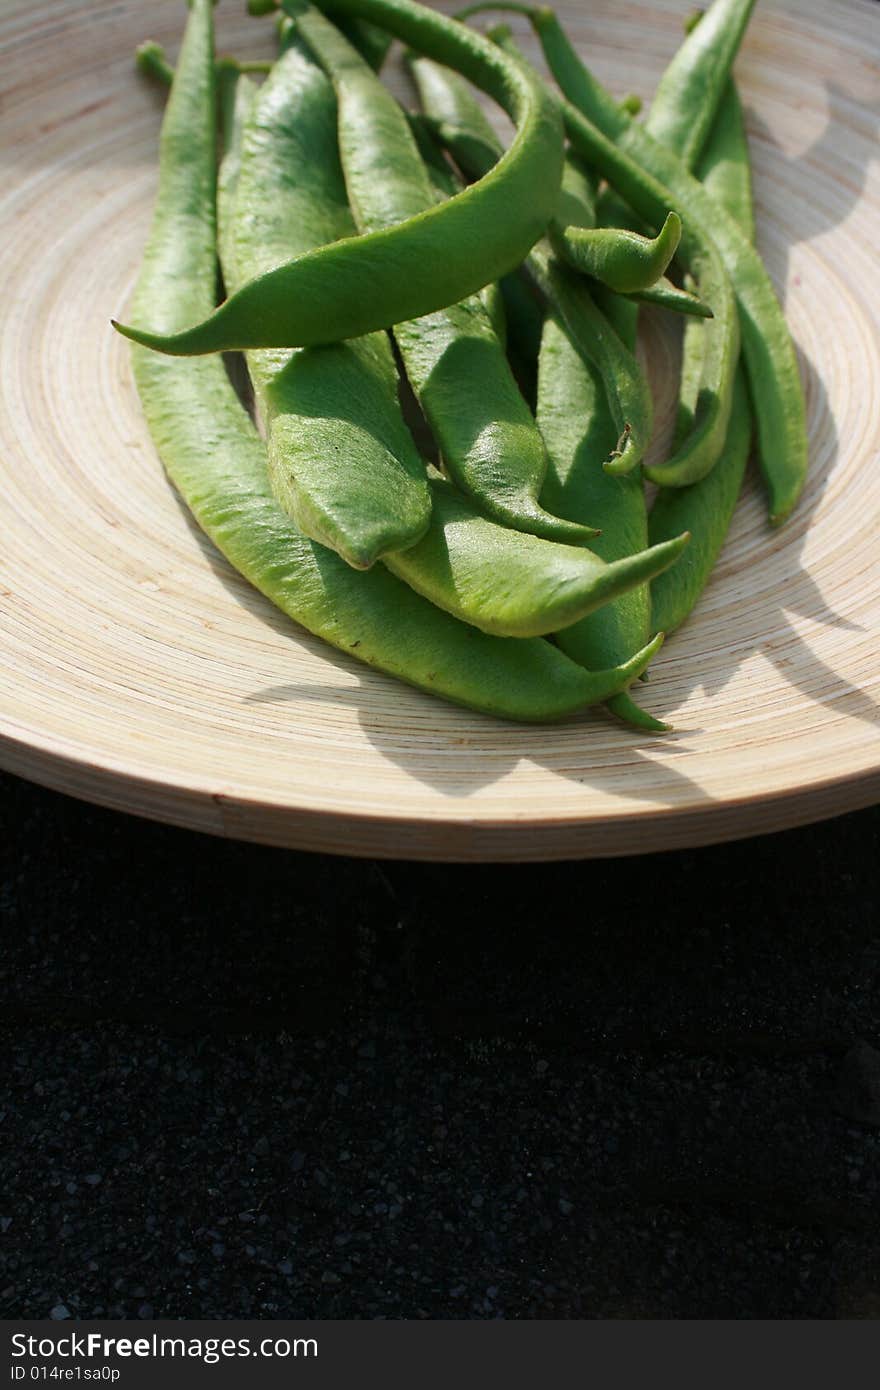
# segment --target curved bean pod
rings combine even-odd
[[[407,374],[440,450],[446,472],[484,513],[516,529],[551,539],[583,541],[595,532],[553,517],[538,505],[537,496],[547,466],[544,444],[480,298],[473,297],[413,321],[397,322],[393,331]],[[367,234],[414,217],[437,200],[427,171],[400,106],[338,30],[317,9],[309,8],[299,16],[296,27],[334,84],[339,108],[338,137],[349,200],[359,229]]]
[[[712,317],[711,311],[696,296],[684,294],[662,276],[680,243],[681,222],[676,213],[670,213],[657,237],[644,236],[633,224],[632,214],[621,204],[611,205],[605,193],[598,195],[597,179],[570,150],[566,156],[557,211],[548,234],[553,249],[567,264],[621,295],[636,298],[656,287],[655,302],[704,317]],[[488,31],[493,40],[524,62],[524,57],[512,43],[512,35],[507,25],[500,25]],[[458,144],[463,136],[453,134],[451,120],[439,124]],[[474,149],[466,147],[461,153],[466,165]],[[608,213],[622,210],[624,216],[616,222]],[[469,133],[467,127],[463,133],[466,141]]]
[[[461,170],[470,178],[480,178],[493,168],[502,152],[498,137],[481,107],[471,94],[468,84],[450,69],[409,50],[405,55],[425,113],[424,119],[440,145],[450,152]],[[534,401],[533,387],[543,324],[543,312],[524,271],[518,269],[503,277],[499,283],[504,303],[511,348],[516,361],[519,377],[527,379],[529,400]]]
[[[582,279],[554,256],[548,241],[542,240],[533,248],[526,261],[527,270],[567,326],[581,350],[601,374],[617,430],[617,441],[605,465],[613,473],[625,473],[639,464],[651,435],[653,410],[649,388],[633,354],[625,347],[595,303]],[[414,75],[429,116],[437,115],[434,126],[440,140],[449,139],[451,152],[470,172],[479,173],[499,156],[499,141],[468,106],[470,99],[466,86],[452,73],[445,77],[441,68],[433,77],[433,91],[437,95],[445,82],[457,90],[434,108],[431,81],[420,86],[427,64],[413,64]],[[590,220],[590,179],[575,162],[566,161],[562,194],[569,219]],[[508,49],[512,61],[521,66],[525,62],[516,49]],[[462,128],[469,137],[460,145],[454,132]],[[469,158],[486,161],[472,170],[466,166]],[[495,41],[506,41],[506,36],[495,32]]]
[[[559,631],[637,587],[647,595],[647,581],[674,564],[688,543],[687,535],[677,536],[652,549],[646,547],[646,534],[641,549],[621,552],[621,557],[607,562],[585,547],[560,544],[531,535],[517,533],[478,514],[450,483],[439,477],[432,480],[433,506],[432,523],[422,540],[406,551],[384,557],[385,566],[438,607],[488,633],[525,639]]]
[[[200,525],[237,570],[291,618],[338,649],[426,691],[500,717],[530,721],[559,718],[622,689],[644,669],[661,643],[657,638],[635,660],[614,671],[586,673],[543,639],[511,640],[487,636],[440,612],[381,567],[360,574],[327,549],[306,539],[278,507],[269,488],[264,445],[234,393],[220,358],[180,363],[136,347],[131,351],[136,382],[153,438],[169,476]],[[163,127],[158,198],[134,301],[141,312],[156,309],[169,332],[212,305],[215,288],[215,159],[212,0],[194,0]]]
[[[441,145],[450,150],[462,169],[472,176],[481,176],[496,164],[500,151],[498,138],[479,104],[472,98],[465,82],[449,83],[446,76],[451,70],[409,52],[406,57],[430,125]],[[662,276],[643,290],[632,294],[633,299],[683,314],[707,318],[713,317],[711,308],[696,295],[684,291]],[[596,224],[604,228],[620,227],[633,231],[628,225],[631,216],[623,203],[611,206],[604,192],[596,204]],[[565,198],[565,188],[570,162],[569,156],[564,167],[561,197]]]
[[[700,296],[713,310],[712,320],[707,323],[704,336],[703,380],[692,430],[668,460],[645,471],[647,478],[667,486],[685,486],[708,474],[722,452],[731,407],[733,383],[740,344],[739,325],[731,283],[710,235],[695,224],[695,220],[670,193],[663,204],[665,190],[632,160],[628,167],[639,179],[638,193],[651,194],[649,212],[647,196],[639,207],[628,188],[618,189],[652,227],[661,225],[670,209],[677,212],[682,221],[681,253],[699,286]],[[549,64],[558,80],[569,77],[569,69],[586,72],[550,10],[530,11],[528,16],[539,33]],[[602,153],[619,154],[618,147],[604,137],[576,107],[565,101],[561,105],[572,146],[614,184],[602,162]],[[641,130],[607,93],[601,92],[603,101],[616,113],[614,119],[637,131]],[[491,35],[509,51],[510,35],[506,26],[496,26]],[[508,8],[501,4],[485,8]],[[558,56],[563,51],[565,63]]]
[[[689,317],[708,318],[714,317],[712,309],[692,290],[685,290],[662,275],[656,282],[641,291],[616,295],[618,301],[630,301],[633,307],[631,318],[635,325],[638,304],[644,303]],[[628,207],[607,187],[599,195],[596,205],[596,223],[598,227],[612,229],[623,229],[651,239],[643,232],[643,226]],[[609,299],[603,293],[597,300],[604,313]],[[628,341],[628,334],[621,334],[624,340]]]
[[[590,75],[568,43],[550,11],[543,10],[530,16],[542,43],[548,63],[569,101],[563,111],[570,139],[643,217],[654,223],[668,206],[679,212],[688,231],[715,245],[732,280],[739,311],[743,348],[757,430],[760,463],[769,498],[771,524],[780,524],[792,510],[804,485],[808,461],[805,404],[794,346],[777,298],[763,263],[738,224],[685,169],[680,161],[627,116]],[[706,296],[717,314],[719,308],[711,296]]]
[[[711,129],[711,148],[708,159],[713,195],[736,218],[738,212],[745,212],[750,242],[754,236],[748,156],[736,91],[729,74],[755,0],[715,0],[706,13],[694,16],[687,26],[687,36],[661,77],[644,129],[679,156],[686,168],[693,170]],[[705,332],[694,322],[685,328],[676,438],[685,437],[694,422],[704,364]],[[735,429],[732,419],[722,460],[745,458],[751,432]],[[748,396],[741,386],[735,404],[748,412]],[[731,514],[722,505],[726,497],[718,497],[727,528]],[[724,119],[715,119],[726,96]],[[722,189],[725,174],[731,186]]]
[[[689,317],[708,319],[714,317],[711,306],[706,303],[694,292],[680,287],[662,276],[655,284],[640,292],[623,298],[628,298]]]
[[[462,188],[462,182],[450,166],[443,149],[432,129],[421,114],[404,111],[404,115],[428,174],[435,197],[439,202],[454,195]],[[499,282],[492,282],[479,292],[479,298],[490,323],[503,351],[506,347],[507,325],[505,302]]]
[[[464,299],[517,266],[549,223],[559,190],[563,154],[560,116],[542,85],[481,36],[411,0],[326,0],[323,8],[373,21],[411,45],[459,68],[510,111],[518,130],[511,146],[489,175],[443,204],[435,204],[407,222],[363,237],[347,238],[298,257],[250,281],[196,326],[172,334],[115,325],[133,341],[175,355],[192,355],[235,348],[300,346],[335,342],[418,317]],[[289,0],[293,14],[299,6]]]
[[[606,288],[597,283],[594,292],[598,306],[610,319],[615,330],[626,344],[635,339],[639,304],[644,303],[690,317],[713,318],[713,310],[697,294],[681,288],[662,275],[655,283],[640,291],[621,294],[609,293]],[[622,230],[644,236],[638,221],[630,209],[606,187],[596,199],[596,224],[598,228]]]
[[[681,221],[676,213],[670,212],[656,237],[648,238],[622,228],[593,227],[587,228],[563,223],[559,216],[551,227],[550,240],[556,252],[573,268],[596,279],[620,294],[631,294],[646,290],[658,282],[669,265],[677,249],[681,236]]]

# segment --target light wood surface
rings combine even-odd
[[[758,483],[751,483],[710,587],[693,619],[669,641],[641,693],[647,708],[675,722],[676,734],[657,740],[619,727],[597,712],[547,729],[507,725],[453,709],[347,660],[293,626],[235,575],[194,528],[166,481],[140,416],[125,344],[108,325],[129,299],[152,207],[161,96],[132,70],[133,46],[151,36],[177,50],[185,9],[174,0],[144,6],[131,0],[7,0],[0,13],[2,156],[0,388],[0,765],[23,776],[110,806],[214,833],[318,850],[417,858],[523,860],[611,855],[720,841],[815,820],[873,802],[880,786],[877,631],[880,614],[880,279],[877,250],[880,229],[880,7],[868,0],[761,0],[738,64],[755,166],[759,244],[780,291],[801,354],[811,437],[811,477],[802,505],[782,531],[769,530]],[[650,95],[693,0],[559,2],[580,48],[612,90]],[[647,316],[645,346],[659,403],[661,446],[673,403],[675,338],[658,318]],[[222,0],[217,12],[222,48],[255,57],[271,52],[272,26],[246,17],[243,0]]]

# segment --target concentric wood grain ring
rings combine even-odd
[[[344,853],[511,860],[619,854],[737,837],[831,815],[876,799],[880,785],[877,630],[880,613],[880,278],[878,274],[880,69],[877,9],[869,0],[761,0],[738,66],[754,156],[760,246],[785,300],[806,379],[812,464],[805,501],[785,529],[769,531],[759,485],[752,483],[699,613],[666,646],[644,693],[645,704],[677,725],[669,739],[644,739],[594,713],[547,729],[503,725],[441,704],[355,665],[298,630],[237,578],[192,526],[164,478],[140,416],[125,345],[108,327],[131,293],[151,208],[161,97],[133,72],[132,49],[148,35],[176,48],[184,16],[177,0],[142,7],[129,0],[10,0],[0,16],[4,179],[0,242],[3,330],[0,340],[0,762],[17,773],[107,805],[224,834]],[[615,90],[649,94],[679,38],[690,0],[581,6],[568,0],[558,6],[597,72]],[[647,315],[644,345],[658,392],[659,442],[672,415],[675,343],[657,314]],[[254,55],[271,51],[271,24],[247,19],[240,4],[222,0],[217,19],[223,48]]]

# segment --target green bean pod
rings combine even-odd
[[[676,153],[687,169],[693,169],[712,129],[733,63],[756,0],[713,0],[666,67],[652,100],[645,128],[658,143]]]
[[[596,369],[602,380],[616,432],[616,443],[602,466],[611,474],[619,477],[632,471],[640,464],[651,434],[653,410],[649,387],[633,353],[620,339],[606,316],[600,311],[581,278],[550,253],[546,244],[539,243],[529,256],[529,267],[557,316],[563,321],[578,349]]]
[[[564,223],[559,216],[551,226],[550,240],[556,253],[575,269],[598,280],[619,294],[631,294],[646,290],[657,283],[669,265],[677,249],[681,235],[681,221],[676,213],[670,211],[657,237],[649,238],[625,229],[600,227],[586,228]]]
[[[597,176],[569,149],[564,163],[562,186],[555,216],[549,228],[548,238],[556,254],[570,266],[621,295],[635,295],[660,283],[680,241],[681,225],[676,213],[670,214],[657,237],[643,236],[631,223],[632,217],[624,207],[624,219],[616,224],[607,215],[610,206],[604,193],[599,195]],[[514,44],[509,26],[499,25],[488,31],[494,41],[524,62],[524,56]],[[664,281],[660,294],[667,298],[675,287]],[[603,216],[598,218],[601,203]]]
[[[688,172],[676,155],[663,147],[626,115],[585,69],[549,10],[540,10],[531,15],[549,65],[568,100],[562,109],[571,142],[645,219],[654,224],[670,207],[679,212],[684,224],[683,244],[689,233],[708,246],[714,244],[730,276],[738,304],[743,350],[757,427],[759,459],[769,498],[771,524],[780,524],[793,508],[804,485],[807,467],[806,412],[795,349],[778,300],[760,258],[737,223]],[[706,297],[719,318],[718,304],[708,293]]]
[[[449,69],[409,52],[406,56],[430,125],[441,145],[448,149],[464,171],[471,176],[481,176],[497,162],[500,151],[498,138],[480,106],[473,98],[464,82],[453,84],[446,79]],[[712,318],[712,309],[695,294],[687,293],[661,275],[644,289],[631,294],[632,299],[685,315]],[[625,204],[609,197],[607,189],[598,197],[594,222],[604,229],[621,228],[638,233],[638,228],[630,225],[632,214]],[[542,319],[528,311],[527,336],[537,356]],[[567,178],[573,161],[570,153],[564,166],[561,199],[565,199]],[[563,220],[558,205],[555,223]]]
[[[231,215],[239,170],[242,133],[257,87],[244,73],[240,64],[230,60],[219,60],[215,65],[224,134],[224,151],[218,174],[218,226],[217,237],[221,263],[232,267],[232,250],[228,227],[229,217],[220,215],[222,210]],[[136,51],[136,66],[145,75],[169,88],[174,78],[174,66],[168,61],[164,48],[152,39],[140,44]]]
[[[594,365],[601,376],[618,434],[617,442],[603,466],[612,474],[621,476],[641,464],[653,428],[653,407],[649,386],[633,352],[621,340],[606,315],[600,309],[581,277],[569,270],[560,258],[552,254],[550,240],[544,239],[533,248],[526,265],[558,315],[563,319],[582,353]],[[572,226],[588,226],[595,218],[595,177],[576,155],[569,155],[564,166],[561,204],[564,217]],[[492,40],[525,69],[528,65],[506,26],[498,26],[491,33]]]
[[[743,175],[749,181],[749,163],[745,146],[734,131],[738,113],[742,138],[741,112],[729,111],[723,121],[714,120],[727,92],[728,103],[738,101],[733,83],[728,76],[755,0],[715,0],[706,13],[695,17],[687,27],[687,36],[660,79],[645,125],[649,134],[679,156],[686,168],[693,171],[711,128],[714,197],[736,217],[736,208],[748,208],[749,240],[754,240],[749,182],[744,190],[738,184]],[[706,333],[693,322],[685,328],[676,438],[685,437],[692,426],[698,406],[700,384],[705,365]],[[731,426],[724,452],[730,458],[732,441],[734,457],[743,455],[749,444],[742,431]],[[729,190],[730,201],[719,193],[725,167],[734,181]],[[748,411],[747,399],[741,386],[737,400]],[[718,143],[727,131],[729,147],[725,153]]]
[[[683,544],[679,541],[609,567],[587,551],[519,535],[482,518],[446,484],[435,481],[430,527],[422,540],[404,554],[384,556],[388,567],[438,606],[490,633],[529,637],[553,630],[655,574],[678,557]],[[290,145],[289,130],[295,130],[310,154],[309,172],[329,181],[333,168],[332,137],[322,139],[314,105],[325,108],[327,93],[311,63],[293,49],[276,66],[274,78],[260,92],[244,134],[238,185],[238,212],[234,222],[235,265],[239,271],[257,244],[266,256],[291,233],[295,222],[288,192],[267,182],[280,167],[289,181],[303,156]],[[293,396],[289,379],[293,365],[311,360],[332,373],[331,382],[342,372],[347,394],[352,390],[351,372],[335,355],[352,353],[357,344],[349,342],[326,353],[305,349],[292,355],[255,352],[249,354],[259,395],[272,403],[287,402],[282,424],[300,447],[304,421],[291,418],[298,396]],[[300,198],[298,226],[309,216],[312,236],[327,212],[315,192],[301,177],[294,184]],[[351,474],[358,462],[348,441],[341,485],[352,488]],[[278,418],[270,413],[270,475],[276,495],[285,504],[284,476],[279,484],[272,471],[272,429]],[[333,473],[327,437],[325,471]]]
[[[229,67],[218,68],[218,76],[223,137],[223,153],[218,172],[217,199],[217,237],[219,258],[227,289],[236,283],[238,279],[233,270],[234,248],[232,225],[241,161],[241,150],[244,130],[257,92],[257,86],[250,78]]]
[[[694,292],[682,288],[662,276],[656,283],[642,291],[629,296],[620,297],[627,298],[688,317],[707,319],[714,317],[711,307],[707,304]]]
[[[697,174],[704,186],[738,224],[751,242],[755,233],[749,154],[742,110],[735,84],[730,78],[721,99],[709,140],[698,164]],[[704,339],[697,324],[687,324],[684,335],[677,432],[680,437],[690,428],[696,408],[703,363]],[[744,396],[749,414],[748,396],[744,386],[740,394]]]
[[[304,533],[335,550],[356,568],[367,568],[384,554],[411,545],[425,532],[432,510],[424,465],[403,420],[397,393],[397,372],[386,334],[377,333],[318,349],[250,351],[248,361],[260,412],[265,419],[271,481],[278,499]],[[290,43],[254,99],[241,138],[241,148],[228,151],[237,169],[233,191],[225,168],[220,169],[220,248],[225,281],[231,290],[292,254],[354,233],[336,144],[336,105],[333,90],[320,68],[302,51]],[[228,211],[227,196],[234,192],[232,211]]]
[[[680,372],[679,395],[673,439],[675,444],[692,430],[704,368],[704,336],[700,320],[691,320],[685,325],[682,343],[682,358]]]
[[[743,112],[736,84],[733,79],[729,79],[722,94],[709,138],[697,162],[696,173],[704,187],[737,223],[750,242],[755,241],[755,223],[750,162]]]
[[[393,41],[391,35],[385,31],[357,18],[349,19],[341,18],[339,24],[340,29],[375,72],[380,71]],[[280,0],[248,0],[248,13],[257,16],[277,12]]]
[[[135,346],[131,352],[135,379],[153,438],[168,474],[201,527],[239,572],[301,626],[361,661],[444,698],[504,718],[533,721],[563,717],[626,686],[645,668],[659,646],[658,638],[633,661],[614,671],[587,673],[542,639],[516,640],[490,637],[440,612],[381,567],[359,573],[325,548],[305,538],[278,506],[269,488],[265,447],[238,400],[219,357],[179,363]],[[193,1],[161,137],[159,189],[152,226],[135,293],[138,311],[155,312],[168,332],[209,309],[215,295],[215,156],[212,0]]]
[[[673,537],[655,549],[648,549],[646,531],[641,548],[622,550],[619,557],[607,562],[594,551],[515,532],[479,515],[448,481],[439,477],[432,480],[433,504],[432,523],[422,540],[406,551],[385,557],[385,566],[438,607],[490,634],[523,638],[544,635],[565,628],[636,588],[647,594],[647,582],[676,562],[688,543],[687,535]]]
[[[547,445],[549,464],[544,493],[548,504],[571,516],[594,513],[602,519],[602,534],[591,546],[608,561],[643,550],[647,540],[647,517],[641,479],[637,471],[616,477],[597,465],[615,429],[600,378],[575,346],[565,325],[552,314],[546,320],[539,362],[538,395],[538,420]],[[643,644],[652,620],[648,585],[638,587],[557,634],[557,643],[567,655],[586,667],[637,649]],[[626,693],[611,703],[612,712],[646,731],[661,732],[668,727],[639,708]]]
[[[706,324],[702,384],[692,430],[667,461],[645,470],[647,478],[667,486],[685,486],[710,472],[723,448],[732,400],[732,390],[740,343],[739,327],[732,287],[711,237],[702,233],[679,205],[675,207],[671,196],[663,206],[661,186],[654,181],[650,191],[660,196],[652,200],[650,214],[644,206],[636,208],[652,226],[661,226],[670,209],[677,212],[682,222],[681,252],[700,288],[700,296],[713,310],[712,320]],[[566,79],[570,66],[585,71],[550,10],[528,11],[533,26],[538,29],[550,66],[559,81],[558,66]],[[573,105],[561,103],[571,142],[578,152],[607,176],[591,138],[594,128]],[[510,53],[510,34],[507,26],[497,26],[491,33],[494,40]],[[605,92],[602,97],[614,111],[618,120],[632,126],[629,115]],[[564,48],[567,67],[558,60],[559,48]],[[612,461],[608,466],[613,469],[622,466]],[[517,8],[500,5],[487,8]],[[609,150],[617,148],[608,140]]]
[[[396,323],[393,333],[410,382],[439,447],[446,472],[485,514],[511,527],[551,539],[582,541],[595,533],[551,516],[539,506],[537,498],[547,465],[543,439],[520,392],[481,299],[475,296],[415,320]],[[401,107],[338,30],[315,8],[302,11],[296,27],[335,85],[339,112],[338,137],[348,196],[357,225],[366,235],[405,221],[436,202],[430,178]]]
[[[652,618],[670,632],[679,626],[693,609],[708,580],[728,532],[745,471],[752,438],[752,418],[745,373],[740,366],[734,388],[734,402],[724,453],[710,475],[692,487],[680,490],[660,490],[649,515],[649,535],[655,542],[676,534],[682,527],[690,530],[693,540],[677,569],[674,583],[666,583],[663,576],[651,584]],[[708,141],[696,169],[706,189],[751,237],[754,223],[747,139],[740,105],[734,82],[729,78]],[[695,396],[693,363],[699,364],[703,341],[688,328],[685,335],[681,413],[692,409]]]
[[[459,68],[508,110],[518,127],[513,142],[496,167],[484,178],[443,204],[435,204],[403,223],[362,237],[343,239],[297,257],[251,280],[196,326],[172,334],[115,325],[132,340],[167,353],[185,356],[236,348],[301,346],[331,343],[419,317],[458,302],[515,268],[547,226],[558,196],[563,157],[560,115],[541,84],[487,41],[461,25],[410,0],[325,0],[323,8],[375,22],[413,46]],[[300,7],[295,0],[287,0],[294,16]],[[158,306],[148,306],[155,320]]]
[[[404,115],[428,174],[435,198],[438,202],[453,196],[463,187],[462,182],[447,160],[442,146],[422,114],[403,111]],[[502,351],[506,348],[507,326],[505,303],[499,282],[492,282],[479,292],[479,298],[492,329],[501,346]]]
[[[661,576],[651,584],[651,621],[667,633],[674,631],[690,613],[704,589],[723,545],[741,488],[752,437],[752,422],[744,373],[739,371],[734,384],[734,403],[724,451],[716,466],[708,476],[692,486],[684,489],[661,489],[649,514],[648,536],[656,543],[680,533],[682,526],[692,535],[692,543],[676,567],[675,580],[664,583],[665,576]]]
[[[595,292],[596,300],[600,308],[611,321],[622,340],[633,347],[637,340],[639,309],[643,295],[635,295],[628,297],[617,295],[603,286],[597,286]],[[615,226],[642,233],[646,232],[645,224],[640,224],[630,208],[615,194],[612,188],[606,186],[599,194],[597,201],[597,222],[601,227]]]
[[[647,541],[647,511],[640,469],[616,477],[609,469],[595,467],[613,438],[614,422],[600,376],[563,325],[548,318],[539,363],[538,415],[549,453],[547,493],[557,501],[563,513],[595,510],[601,536],[592,546],[600,556],[610,561],[642,549]],[[599,654],[626,654],[640,648],[652,627],[650,589],[642,585],[557,635],[560,648],[588,669]],[[602,314],[631,354],[636,348],[638,304],[594,281],[591,291]],[[606,708],[621,720],[647,733],[666,733],[670,726],[644,711],[626,690],[606,702]],[[599,220],[619,212],[602,193],[596,198],[596,215]]]
[[[405,56],[418,92],[427,123],[441,147],[448,149],[464,173],[471,178],[482,178],[498,162],[502,149],[494,129],[465,81],[446,67],[409,50]],[[499,284],[504,302],[510,349],[518,367],[531,385],[536,372],[544,316],[540,302],[523,270],[518,269],[501,278]],[[563,170],[563,196],[568,161]]]
[[[589,321],[585,334],[586,355],[579,351],[567,326],[552,311],[545,322],[540,350],[537,400],[538,422],[547,445],[549,463],[542,498],[565,516],[584,522],[594,507],[601,516],[602,535],[590,547],[606,561],[614,562],[643,551],[647,540],[647,515],[639,470],[618,478],[598,466],[617,438],[615,422],[601,375],[589,362]],[[425,59],[412,60],[412,70],[422,103],[438,131],[453,141],[452,152],[469,172],[468,161],[476,157],[485,165],[497,156],[497,140],[471,90],[458,74]],[[638,585],[557,634],[557,642],[575,659],[588,665],[629,655],[643,645],[650,628],[649,588]],[[569,223],[588,223],[593,214],[591,180],[574,159],[567,162],[563,180],[563,195]],[[625,691],[608,702],[613,713],[644,731],[661,732],[668,727],[639,708]],[[609,292],[611,314],[615,304],[623,307],[622,334],[630,334],[626,347],[634,349],[636,306]],[[457,132],[465,137],[463,146],[456,141]]]
[[[600,312],[582,279],[555,256],[548,241],[542,240],[532,250],[525,263],[531,276],[576,339],[579,348],[596,367],[602,378],[617,431],[616,442],[604,466],[614,473],[626,473],[640,464],[652,430],[652,403],[648,386],[633,354],[622,343],[605,316]],[[413,72],[425,108],[441,141],[448,141],[451,152],[469,173],[481,173],[499,154],[500,144],[459,76],[440,68],[432,75],[427,62],[413,64]],[[576,161],[565,161],[561,194],[568,220],[589,222],[591,194],[590,179]],[[523,59],[516,49],[508,50],[512,61],[522,66]],[[482,161],[476,168],[467,167],[469,158]],[[464,130],[466,138],[459,144],[456,132]],[[443,97],[444,83],[455,90]]]
[[[594,293],[600,308],[611,320],[619,336],[626,342],[635,341],[637,329],[639,304],[645,303],[690,317],[713,318],[712,309],[692,289],[683,289],[662,276],[654,285],[643,291],[630,295],[615,295],[603,287],[597,287]],[[597,222],[599,226],[618,227],[645,235],[645,225],[610,187],[606,186],[600,193],[597,202]]]

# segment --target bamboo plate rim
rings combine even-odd
[[[274,824],[271,818],[248,819],[249,808],[263,809],[262,804],[225,793],[202,790],[196,793],[204,807],[193,807],[182,794],[193,788],[144,776],[105,760],[99,768],[59,748],[19,742],[4,735],[0,741],[5,770],[87,803],[186,829],[283,848],[294,848],[361,858],[417,858],[426,862],[507,862],[513,858],[534,862],[558,862],[576,858],[611,858],[703,847],[749,838],[738,821],[726,825],[727,816],[744,806],[754,809],[759,800],[747,794],[697,809],[643,810],[602,816],[603,852],[577,855],[577,838],[592,826],[586,817],[543,822],[540,852],[525,852],[522,844],[514,857],[497,838],[513,831],[531,835],[536,827],[515,819],[434,821],[431,825],[448,839],[415,855],[399,855],[383,833],[375,842],[370,832],[371,825],[390,832],[413,823],[405,814],[362,812],[350,821],[345,812],[286,806],[281,809],[284,821],[296,817],[296,839],[292,843],[287,824]],[[766,794],[760,798],[762,820],[758,835],[802,827],[873,806],[880,800],[879,769]],[[622,829],[638,832],[646,825],[653,827],[662,814],[665,832],[637,850],[615,846],[614,837]],[[695,816],[710,818],[697,837],[693,823]],[[562,835],[565,840],[554,849],[552,837]],[[115,776],[125,804],[114,790]],[[161,799],[161,810],[153,809],[157,796]]]

